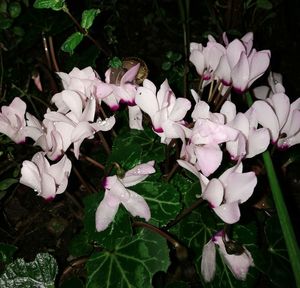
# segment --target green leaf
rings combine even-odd
[[[273,7],[272,3],[268,0],[257,0],[256,4],[258,8],[260,8],[266,10],[271,10]]]
[[[13,19],[10,19],[1,17],[1,14],[0,16],[0,29],[1,29],[5,30],[10,28],[13,22]]]
[[[267,275],[272,283],[277,287],[285,287],[288,282],[290,287],[296,287],[295,281],[293,275],[290,262],[288,255],[287,250],[280,226],[278,218],[274,216],[266,221],[265,230],[267,246],[263,251],[259,251],[257,258],[255,263],[257,268],[263,273]]]
[[[83,34],[79,32],[76,32],[67,38],[67,40],[62,44],[61,49],[61,50],[68,53],[73,54],[74,50],[80,43],[83,39],[84,35]]]
[[[83,232],[82,233],[75,235],[75,236],[72,240],[69,246],[69,251],[71,255],[75,257],[79,257],[87,255],[92,252],[93,247],[90,242],[87,233]]]
[[[14,253],[16,252],[17,248],[16,246],[4,243],[0,243],[0,263],[4,263],[5,264],[12,261]]]
[[[91,9],[83,11],[82,15],[81,26],[83,28],[87,30],[91,27],[93,23],[95,18],[100,12],[100,10],[98,9]]]
[[[127,237],[120,240],[114,248],[113,250],[94,253],[88,261],[86,265],[88,274],[87,288],[96,288],[109,287],[113,288],[118,287],[129,288],[152,288],[151,281],[154,274],[158,271],[166,271],[169,265],[169,251],[168,246],[164,238],[152,232],[143,229],[135,237]]]
[[[9,14],[11,18],[16,18],[20,15],[21,11],[21,7],[20,3],[17,2],[13,2],[9,4],[8,9]]]
[[[104,192],[100,192],[100,193],[89,196],[84,199],[85,210],[84,227],[84,233],[87,233],[88,240],[90,243],[95,242],[99,245],[105,247],[109,249],[119,242],[119,238],[123,238],[132,234],[131,224],[130,219],[130,214],[120,205],[117,213],[113,221],[106,230],[100,232],[96,232],[95,217],[96,210],[102,199],[104,195]]]
[[[170,70],[171,66],[172,68],[172,63],[169,61],[165,61],[167,62],[163,62],[162,67],[163,70],[166,71]]]
[[[13,262],[6,267],[6,269],[0,279],[0,288],[54,288],[54,282],[58,271],[56,261],[50,254],[46,253],[41,253],[36,256],[34,261],[27,263],[22,259],[18,259]]]
[[[180,241],[188,248],[193,257],[194,263],[202,283],[203,287],[255,287],[254,282],[257,278],[256,274],[259,273],[252,267],[245,282],[236,280],[226,265],[222,260],[220,256],[217,257],[215,277],[211,283],[205,283],[201,275],[201,266],[202,251],[204,246],[213,236],[217,232],[224,228],[224,224],[215,214],[210,208],[208,204],[204,202],[179,222],[176,226],[172,227],[170,231],[175,234]],[[186,208],[191,206],[197,200],[197,196],[202,192],[199,184],[199,180],[193,181],[181,175],[175,175],[171,182],[175,186],[182,187],[181,191],[184,204]],[[256,235],[254,232],[256,228],[255,225],[250,226],[246,228],[235,223],[233,234],[233,240],[237,241],[242,244],[246,244],[247,248],[254,243],[256,239]],[[246,238],[247,242],[243,242]]]
[[[130,169],[139,164],[147,162],[154,159],[157,163],[162,162],[165,158],[165,145],[160,143],[158,138],[150,128],[145,128],[145,130],[128,130],[120,132],[118,136],[113,143],[112,152],[108,160],[107,167],[114,162],[118,163],[126,170]]]
[[[112,57],[114,58],[110,59],[109,63],[109,67],[116,68],[120,68],[122,67],[122,63],[121,59],[117,57]]]
[[[6,190],[12,185],[19,182],[17,181],[19,180],[12,178],[7,178],[0,182],[0,191],[4,191]]]
[[[65,1],[63,0],[36,0],[33,5],[33,7],[39,9],[50,8],[56,11],[61,10],[63,9],[65,5]]]
[[[150,208],[151,214],[151,221],[155,221],[154,223],[160,226],[167,224],[171,220],[175,218],[181,208],[180,199],[180,195],[173,185],[162,181],[161,179],[157,179],[157,181],[152,181],[146,180],[130,188],[135,191],[145,199]]]

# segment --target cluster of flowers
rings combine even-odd
[[[142,130],[143,111],[151,118],[153,130],[160,138],[162,143],[168,144],[174,139],[180,139],[182,147],[178,164],[198,177],[202,188],[201,197],[208,201],[213,210],[225,223],[232,224],[240,220],[239,204],[243,203],[251,197],[257,182],[254,172],[243,172],[242,160],[259,154],[266,150],[271,141],[280,148],[287,148],[300,142],[300,99],[291,104],[283,86],[271,75],[269,79],[271,88],[264,87],[256,88],[255,93],[259,99],[244,113],[238,112],[234,103],[229,100],[225,101],[219,112],[211,112],[210,107],[196,92],[192,91],[195,104],[185,98],[176,98],[167,81],[163,82],[158,91],[155,85],[146,78],[140,87],[134,81],[139,69],[138,64],[127,71],[117,83],[111,80],[111,70],[107,70],[105,81],[101,81],[97,73],[90,67],[80,70],[75,68],[68,74],[59,72],[65,90],[53,96],[52,100],[58,111],[47,111],[42,122],[26,111],[26,104],[19,98],[15,98],[9,106],[4,106],[0,115],[0,131],[18,143],[24,142],[26,137],[32,138],[43,151],[36,154],[31,161],[24,161],[21,172],[22,176],[20,182],[36,190],[40,196],[50,200],[57,194],[64,192],[67,186],[71,163],[65,153],[72,143],[74,154],[78,159],[81,142],[87,138],[93,138],[96,132],[110,130],[116,122],[114,116],[102,120],[99,116],[99,109],[103,101],[114,111],[118,110],[121,102],[127,104],[129,111],[129,127]],[[210,83],[216,82],[222,95],[232,87],[239,92],[243,92],[259,77],[265,72],[269,65],[270,51],[256,51],[252,46],[254,34],[248,33],[240,40],[236,39],[229,43],[225,33],[223,37],[225,47],[210,36],[206,48],[202,44],[190,43],[190,61],[194,64],[200,77],[201,88]],[[150,174],[155,172],[154,161],[139,165],[126,172],[123,179],[115,175],[106,177],[104,183],[105,195],[96,212],[96,229],[101,232],[109,226],[121,203],[134,216],[139,216],[148,221],[151,215],[148,205],[141,196],[126,188],[141,182]],[[219,251],[237,279],[245,279],[248,269],[254,262],[246,248],[239,254],[229,254],[225,248],[224,243],[228,238],[223,231],[216,234],[204,248],[202,260],[202,272],[205,280],[210,282],[215,272],[215,246],[219,247]],[[217,178],[210,177],[219,167],[222,161],[224,147],[237,163]],[[190,109],[192,123],[188,123],[184,118]],[[58,163],[50,165],[47,158]]]

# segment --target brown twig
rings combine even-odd
[[[108,52],[101,46],[99,42],[98,42],[89,34],[87,30],[82,28],[80,24],[77,20],[70,12],[67,8],[66,6],[63,10],[71,19],[77,27],[81,33],[87,37],[90,41],[92,41],[95,46],[102,52],[103,52],[106,57],[107,57],[111,56],[109,52]]]
[[[177,249],[177,248],[182,246],[182,245],[167,233],[164,231],[163,231],[157,227],[148,223],[143,222],[139,221],[134,221],[132,225],[134,227],[140,227],[145,228],[158,234],[164,238],[168,241],[173,245],[173,247]]]
[[[164,230],[167,230],[174,226],[179,222],[185,217],[188,215],[195,209],[204,201],[203,198],[199,198],[196,202],[194,202],[191,206],[186,208],[179,214],[178,214],[176,218],[169,223],[164,227]]]
[[[75,166],[72,167],[72,168],[74,172],[84,187],[86,187],[86,188],[90,194],[99,192],[92,186],[87,183],[83,178]]]
[[[111,154],[111,150],[110,147],[107,142],[102,132],[100,131],[97,132],[97,133],[99,136],[101,142],[104,148],[104,149],[109,156]]]
[[[55,72],[59,72],[60,71],[58,65],[55,54],[55,50],[54,49],[52,36],[49,36],[48,39],[50,51],[50,55],[52,60],[53,67]]]

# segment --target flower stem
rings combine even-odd
[[[182,245],[178,242],[172,237],[167,233],[163,231],[157,227],[148,223],[143,222],[139,221],[134,221],[132,225],[134,226],[132,227],[140,227],[145,228],[149,230],[158,234],[164,238],[172,244],[174,248],[177,248],[181,246]]]
[[[269,151],[265,151],[263,154],[263,158],[271,189],[275,206],[276,208],[280,223],[287,249],[295,279],[297,288],[300,288],[300,253],[293,228],[284,199],[278,180]],[[247,92],[246,96],[247,102],[249,106],[253,103],[253,101],[249,92]]]

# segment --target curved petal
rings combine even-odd
[[[201,172],[207,177],[211,174],[217,170],[221,163],[223,154],[218,145],[212,145],[214,144],[210,145],[204,145],[200,147],[196,147],[195,152],[195,154],[197,158],[197,164],[200,168]]]
[[[95,218],[96,225],[96,229],[99,233],[100,232],[106,229],[114,219],[115,216],[118,210],[118,209],[120,203],[118,199],[109,193],[109,191],[105,191],[105,194],[103,199],[100,203],[96,211]]]
[[[194,65],[198,74],[201,75],[203,74],[204,70],[206,67],[205,62],[205,58],[202,52],[198,50],[192,50],[189,58],[190,62]]]
[[[243,53],[246,55],[245,52],[246,52],[245,47],[241,41],[237,39],[233,40],[235,41],[230,42],[228,46],[227,47],[226,52],[228,60],[229,66],[230,64],[231,70],[237,64],[240,58],[242,52]]]
[[[143,116],[143,115],[140,108],[136,105],[137,106],[128,106],[129,118],[129,127],[132,129],[143,130],[142,122]]]
[[[255,52],[251,60],[250,65],[250,69],[249,82],[248,87],[250,87],[253,82],[258,78],[264,74],[264,73],[267,69],[270,63],[270,52],[269,50],[265,50],[263,51]]]
[[[278,119],[274,111],[268,103],[264,101],[258,100],[259,101],[255,101],[251,107],[254,111],[255,115],[254,117],[257,119],[258,123],[267,128],[270,130],[272,140],[275,142],[278,138],[280,129]]]
[[[272,92],[270,88],[271,87],[265,86],[260,86],[255,88],[254,87],[253,92],[254,96],[258,99],[263,100],[267,99]]]
[[[128,70],[123,76],[120,81],[120,85],[124,85],[124,84],[129,82],[133,82],[138,72],[140,67],[140,63],[137,64]]]
[[[56,194],[56,185],[53,177],[50,175],[46,173],[43,173],[41,176],[41,191],[38,195],[43,197],[43,198],[47,200],[51,200],[55,198]]]
[[[232,273],[233,273],[234,277],[240,280],[245,280],[250,266],[254,266],[254,262],[250,253],[245,247],[243,247],[244,251],[241,255],[229,254],[227,252],[224,244],[222,239],[219,239],[218,243],[220,253],[226,264]]]
[[[62,182],[65,175],[69,175],[71,171],[72,165],[71,161],[68,159],[66,155],[64,155],[58,162],[54,164],[49,167],[48,172],[55,180],[56,184],[58,184],[58,185]]]
[[[231,203],[227,203],[223,204],[218,207],[213,208],[214,212],[226,223],[228,224],[232,224],[238,222],[240,218],[240,211],[238,202],[233,202]]]
[[[177,98],[174,105],[172,110],[170,114],[169,115],[169,119],[173,121],[181,121],[185,116],[187,112],[191,107],[191,103],[188,99],[182,98]]]
[[[81,118],[83,105],[82,100],[79,94],[74,91],[67,90],[63,90],[65,91],[62,91],[62,98],[64,102],[69,108],[78,120],[79,119]]]
[[[227,185],[225,191],[225,195],[224,197],[226,201],[226,203],[236,202],[237,201],[239,203],[243,203],[249,199],[253,193],[255,187],[257,183],[257,179],[254,172],[243,173],[239,173],[233,172],[235,173],[230,174],[227,180]]]
[[[99,117],[95,123],[90,123],[91,127],[93,128],[95,132],[102,131],[108,131],[112,129],[112,128],[115,124],[116,120],[114,116],[110,116],[112,117],[107,118],[103,120],[102,121]]]
[[[205,281],[206,282],[210,282],[214,277],[216,269],[216,250],[214,242],[211,240],[206,244],[204,245],[202,253],[201,266],[201,273]]]
[[[42,191],[41,190],[41,180],[38,168],[37,167],[33,162],[26,160],[22,162],[21,174],[20,183],[29,187],[33,189],[38,192]]]
[[[78,120],[81,121],[88,121],[92,122],[94,120],[96,108],[96,101],[94,97],[90,97],[87,101],[87,102],[86,106],[82,114]]]
[[[216,207],[220,206],[223,200],[224,194],[224,188],[222,184],[218,179],[214,178],[210,180],[206,188],[203,192],[201,196],[201,197],[209,202],[212,208],[216,208]]]
[[[133,217],[138,216],[145,219],[147,221],[149,221],[151,217],[151,214],[150,209],[147,203],[142,196],[141,196],[135,192],[128,189],[127,191],[129,192],[130,196],[128,200],[124,201],[122,201],[122,203],[126,209],[126,210],[130,212]]]
[[[135,102],[140,108],[140,109],[146,113],[151,117],[159,110],[156,96],[153,92],[153,91],[147,88],[143,87],[139,87],[137,90],[136,96],[135,98]],[[143,81],[145,82],[147,79]]]
[[[247,153],[246,158],[251,158],[257,155],[262,153],[268,148],[270,141],[270,136],[269,132],[267,128],[261,128],[259,129],[252,129],[250,130],[248,139],[247,144]]]
[[[232,84],[234,88],[237,92],[241,93],[245,91],[248,85],[250,73],[250,70],[248,60],[246,55],[245,52],[242,52],[239,60],[232,70],[231,76],[232,78]]]
[[[225,101],[221,108],[220,113],[223,113],[221,114],[225,115],[226,121],[226,123],[230,122],[235,118],[236,114],[236,106],[233,102],[226,100],[228,101]],[[235,126],[234,128],[236,128]]]
[[[125,187],[128,187],[133,186],[139,183],[145,179],[151,174],[155,173],[154,165],[154,161],[150,161],[147,163],[141,164],[136,166],[132,169],[127,171],[123,179],[121,179],[121,181]]]

